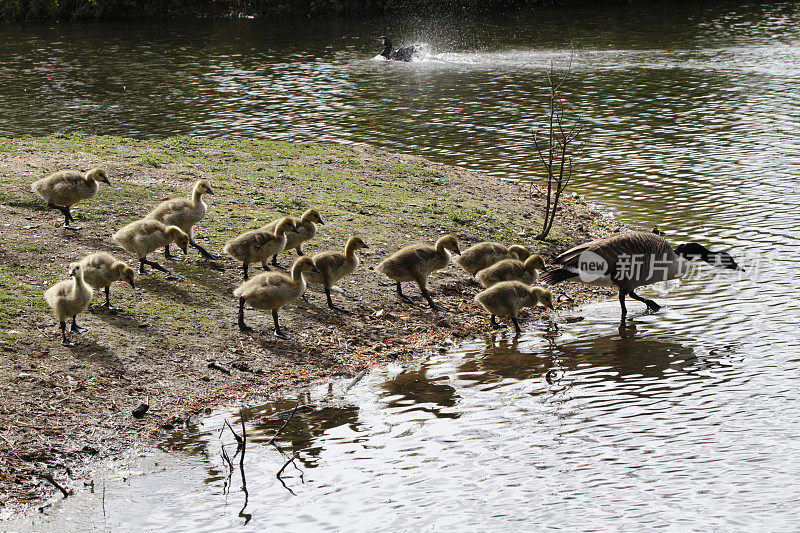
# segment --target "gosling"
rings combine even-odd
[[[170,271],[155,262],[145,258],[148,253],[174,242],[186,254],[188,250],[189,236],[177,226],[167,226],[157,220],[145,218],[133,222],[125,226],[114,234],[112,238],[126,250],[136,254],[139,260],[138,274],[146,274],[145,264],[170,275]]]
[[[503,281],[492,286],[476,295],[475,301],[481,304],[487,312],[491,313],[490,324],[492,328],[497,329],[504,326],[496,322],[496,315],[505,315],[510,316],[517,334],[521,333],[517,318],[519,310],[525,307],[532,307],[540,303],[553,310],[552,295],[550,291],[536,286],[531,287],[519,281]]]
[[[533,254],[523,262],[516,259],[504,259],[477,273],[476,279],[484,288],[488,288],[495,284],[504,281],[520,281],[528,285],[534,284],[538,278],[538,271],[545,269],[545,264],[543,258],[537,254]]]
[[[523,261],[529,257],[530,253],[524,246],[518,245],[513,245],[508,248],[502,244],[497,242],[481,242],[467,248],[457,261],[457,263],[460,267],[473,276],[482,270],[504,259],[517,259]]]
[[[319,272],[312,259],[308,257],[299,257],[291,268],[291,277],[279,272],[268,272],[260,274],[245,282],[235,289],[233,293],[239,299],[238,318],[237,323],[240,331],[251,331],[252,327],[248,326],[244,321],[244,308],[245,302],[256,309],[271,310],[274,323],[274,333],[276,337],[286,340],[292,338],[281,329],[278,320],[278,310],[288,303],[300,298],[306,290],[306,282],[303,276],[309,272]]]
[[[161,202],[148,214],[147,218],[155,219],[166,225],[173,225],[178,227],[189,236],[189,244],[197,250],[204,259],[217,260],[217,257],[195,242],[193,238],[193,226],[203,219],[207,211],[207,206],[202,198],[203,194],[214,195],[213,191],[208,180],[200,179],[194,183],[191,198],[175,198]],[[176,259],[170,252],[168,243],[164,248],[164,254],[167,259]]]
[[[110,285],[116,281],[126,281],[133,288],[135,288],[134,280],[135,276],[134,270],[123,262],[118,260],[110,254],[106,252],[96,252],[83,258],[80,262],[83,272],[84,280],[94,289],[104,289],[105,293],[105,303],[101,305],[111,311],[119,310],[110,303]]]
[[[401,282],[415,281],[433,311],[449,311],[446,307],[434,303],[427,288],[427,278],[433,272],[441,269],[449,264],[451,256],[450,252],[460,255],[459,244],[456,237],[448,234],[440,238],[434,246],[423,244],[415,244],[407,246],[395,252],[378,265],[377,271],[385,275],[396,282],[396,291],[400,299],[408,303],[414,303],[411,299],[402,293]]]
[[[356,254],[356,250],[369,248],[360,236],[351,236],[346,243],[344,253],[336,251],[326,251],[313,256],[313,261],[320,273],[310,272],[305,275],[307,283],[319,284],[324,286],[328,306],[332,309],[339,311],[346,312],[344,308],[333,303],[331,297],[331,286],[343,277],[353,273],[360,264],[360,260]]]
[[[75,221],[71,213],[70,208],[82,200],[89,199],[95,196],[99,188],[98,181],[110,185],[105,169],[95,168],[85,174],[79,171],[70,171],[66,170],[57,172],[34,182],[31,186],[31,191],[40,195],[47,203],[48,207],[61,211],[65,218],[63,228],[71,230],[80,230],[81,226],[70,224]]]
[[[66,337],[66,318],[72,317],[72,322],[69,333],[83,333],[88,330],[77,325],[76,316],[86,309],[93,296],[93,290],[84,280],[82,267],[80,263],[70,263],[69,268],[69,274],[75,280],[63,280],[52,286],[44,292],[44,297],[60,324],[61,334],[61,344],[69,348],[75,345]]]
[[[297,233],[296,223],[290,217],[284,217],[278,223],[274,229],[270,231],[263,228],[246,232],[228,241],[223,248],[223,252],[243,263],[243,272],[244,280],[248,281],[248,268],[250,263],[260,262],[265,270],[270,270],[267,264],[271,256],[281,252],[286,244],[287,240],[287,232]]]
[[[283,250],[296,249],[298,256],[304,255],[301,247],[303,243],[313,238],[317,232],[316,224],[325,225],[319,213],[316,209],[310,209],[303,213],[301,217],[290,217],[295,223],[298,232],[287,234],[287,241]],[[268,231],[273,232],[280,220],[279,219],[261,228]],[[280,266],[277,261],[277,253],[273,255],[272,262],[273,266]]]

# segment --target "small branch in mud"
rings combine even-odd
[[[72,489],[68,490],[61,485],[55,480],[51,474],[47,473],[40,473],[39,476],[47,481],[56,488],[62,493],[64,498],[68,497],[73,493]]]
[[[359,371],[352,381],[348,384],[344,391],[346,393],[353,387],[360,382],[361,379],[366,375],[367,371],[367,369],[361,369],[363,370]]]
[[[225,424],[230,430],[236,440],[237,444],[240,446],[242,445],[244,441],[243,440],[233,429],[230,424],[226,418],[225,423]]]
[[[217,370],[227,375],[231,375],[231,370],[227,367],[223,365],[212,359],[212,360],[208,361],[207,366],[208,368]]]

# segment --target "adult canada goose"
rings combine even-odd
[[[344,253],[337,251],[326,251],[313,256],[313,260],[319,272],[310,272],[305,274],[306,282],[323,285],[327,300],[327,304],[330,308],[341,311],[347,310],[333,303],[330,294],[331,286],[343,277],[353,273],[361,262],[355,252],[368,246],[360,236],[352,236],[347,241]]]
[[[267,263],[272,256],[282,251],[287,241],[287,232],[298,232],[295,223],[290,217],[283,217],[272,231],[262,228],[246,232],[228,241],[223,248],[223,252],[235,259],[242,262],[244,280],[248,280],[248,268],[250,263],[261,263],[265,270],[269,270]]]
[[[495,263],[504,259],[516,259],[524,261],[531,255],[529,250],[523,246],[519,245],[513,245],[509,247],[497,242],[481,242],[466,248],[456,262],[460,267],[473,276],[483,269],[487,268]]]
[[[393,45],[392,40],[386,36],[381,36],[376,39],[381,40],[384,47],[380,55],[387,60],[409,62],[413,60],[415,56],[420,54],[421,50],[415,45],[410,45],[399,48],[392,52]]]
[[[304,255],[301,247],[303,243],[313,238],[316,233],[316,224],[324,224],[320,214],[316,209],[310,209],[303,213],[301,217],[288,217],[294,222],[297,232],[286,233],[286,243],[282,251],[293,249],[297,251],[298,256]],[[273,233],[278,224],[283,219],[278,219],[261,228]],[[272,264],[278,267],[277,257],[277,253],[273,255]]]
[[[155,219],[166,225],[176,226],[189,236],[189,244],[200,252],[202,258],[214,260],[219,259],[193,240],[193,226],[205,217],[207,206],[202,198],[203,194],[214,195],[213,191],[208,180],[204,179],[198,179],[193,186],[191,198],[175,198],[161,202],[148,214],[147,218]],[[164,256],[169,259],[174,259],[169,250],[169,243],[164,246]]]
[[[517,319],[519,310],[525,307],[532,307],[540,303],[552,310],[553,308],[551,291],[539,287],[528,285],[519,281],[502,281],[481,292],[475,297],[475,301],[479,303],[491,314],[490,325],[496,329],[503,326],[495,321],[497,315],[510,316],[517,333],[521,332]]]
[[[540,281],[552,285],[565,281],[581,282],[592,285],[615,286],[619,289],[619,298],[623,320],[627,313],[625,302],[626,295],[645,304],[654,312],[661,308],[658,304],[635,293],[636,288],[658,282],[683,277],[689,270],[691,260],[698,258],[708,263],[722,268],[743,271],[730,254],[723,252],[713,252],[696,243],[681,244],[674,249],[662,236],[649,232],[626,232],[595,240],[570,249],[555,259],[554,264],[560,267],[541,274]]]
[[[85,174],[81,172],[65,170],[57,172],[34,182],[31,186],[32,192],[38,193],[47,203],[49,207],[60,210],[65,218],[64,229],[78,230],[82,227],[70,225],[75,221],[69,209],[81,200],[92,198],[98,191],[98,181],[110,185],[105,169],[95,168]]]
[[[169,274],[168,270],[157,263],[146,259],[148,253],[174,242],[186,254],[188,250],[189,239],[188,235],[176,226],[167,226],[154,219],[145,218],[133,222],[125,226],[115,233],[112,238],[126,250],[136,254],[139,260],[139,274],[145,274],[144,264],[149,265],[161,271]]]
[[[450,251],[460,255],[458,239],[454,236],[449,234],[440,238],[434,246],[426,244],[415,244],[407,246],[395,252],[377,266],[377,271],[385,275],[396,282],[396,290],[399,297],[407,303],[414,303],[411,299],[402,293],[401,282],[415,281],[432,309],[436,311],[448,311],[447,308],[434,303],[427,288],[427,279],[430,274],[447,266],[451,257]]]
[[[132,288],[135,288],[134,278],[135,276],[134,270],[125,263],[116,259],[110,254],[106,252],[96,252],[81,259],[80,264],[83,270],[84,280],[94,289],[105,289],[105,303],[101,305],[111,310],[117,310],[110,302],[110,286],[113,282],[121,280],[129,283]]]
[[[503,281],[520,281],[530,286],[538,280],[538,271],[544,270],[545,266],[544,260],[539,254],[533,254],[523,262],[516,259],[504,259],[480,271],[476,275],[476,280],[486,288]]]
[[[244,307],[246,303],[257,309],[266,310],[271,310],[274,322],[274,332],[277,337],[287,340],[291,337],[281,330],[278,320],[278,310],[286,304],[299,298],[306,291],[306,283],[303,276],[308,272],[319,272],[310,257],[299,257],[292,267],[290,277],[278,272],[268,272],[255,276],[242,284],[234,290],[234,295],[239,299],[238,318],[237,323],[241,331],[249,331],[253,329],[244,322]]]
[[[75,316],[86,309],[93,296],[93,289],[84,281],[82,266],[78,263],[70,263],[69,268],[69,275],[75,279],[61,281],[51,287],[44,292],[44,297],[60,324],[62,338],[61,344],[68,347],[75,345],[66,338],[66,319],[72,317],[70,333],[82,333],[87,330],[77,325]]]

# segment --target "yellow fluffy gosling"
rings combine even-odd
[[[316,233],[316,224],[320,224],[324,225],[319,212],[315,209],[310,209],[303,213],[301,217],[289,217],[295,222],[297,233],[291,233],[287,234],[287,241],[283,251],[294,249],[297,251],[298,256],[304,255],[301,247],[303,243],[313,238]],[[280,220],[280,219],[272,222],[263,228],[271,232],[273,232]],[[272,264],[278,267],[277,257],[277,253],[273,255]]]
[[[148,214],[147,218],[155,219],[166,225],[173,225],[178,227],[189,236],[189,244],[200,252],[202,258],[214,260],[219,259],[193,240],[193,226],[203,219],[207,211],[207,206],[202,198],[203,194],[214,194],[208,179],[198,179],[193,186],[191,198],[175,198],[161,202]],[[174,259],[169,250],[169,243],[164,248],[164,254],[167,259]]]
[[[278,310],[286,304],[300,298],[306,289],[306,282],[303,277],[306,272],[319,272],[312,259],[308,257],[299,257],[291,269],[291,277],[279,272],[268,272],[255,276],[235,289],[233,294],[239,299],[238,319],[237,323],[241,331],[249,331],[253,329],[244,322],[244,308],[245,302],[256,309],[265,310],[271,310],[274,323],[274,332],[277,337],[287,340],[292,338],[280,329],[278,318]]]
[[[112,238],[126,250],[136,254],[139,260],[139,274],[145,274],[145,264],[169,274],[169,271],[157,263],[146,259],[147,254],[174,242],[186,255],[189,241],[188,235],[176,226],[167,226],[157,220],[145,218],[133,222],[125,226],[114,234]]]
[[[70,225],[75,221],[69,209],[82,200],[92,198],[98,191],[98,181],[110,185],[105,169],[95,168],[85,174],[79,171],[70,171],[66,170],[57,172],[34,182],[31,186],[31,191],[37,193],[47,202],[48,206],[61,211],[65,218],[64,229],[79,230],[80,226]]]
[[[457,262],[460,267],[473,276],[483,269],[487,268],[495,263],[504,259],[518,259],[523,261],[529,257],[530,253],[525,247],[518,245],[514,245],[509,247],[497,242],[480,242],[464,250]]]
[[[438,240],[434,246],[426,244],[415,244],[407,246],[395,252],[378,265],[377,270],[396,282],[396,290],[399,297],[407,303],[414,303],[409,297],[403,294],[401,287],[401,282],[415,281],[432,309],[436,311],[448,311],[448,309],[433,302],[427,288],[427,278],[433,272],[441,269],[449,264],[451,256],[450,251],[460,255],[459,244],[457,238],[451,235],[445,235]]]
[[[135,289],[134,279],[135,275],[134,270],[123,262],[118,260],[108,253],[104,252],[97,252],[84,257],[80,262],[83,272],[84,280],[94,289],[105,289],[105,303],[101,305],[111,310],[116,310],[118,309],[110,304],[110,285],[116,281],[126,281]]]
[[[330,294],[331,286],[343,277],[353,273],[359,265],[360,261],[356,253],[358,249],[369,248],[360,236],[353,236],[348,239],[343,253],[338,251],[326,251],[313,256],[313,260],[319,272],[310,272],[305,274],[306,282],[323,285],[327,300],[327,304],[330,308],[341,311],[347,310],[333,303]]]
[[[66,338],[66,319],[72,317],[70,333],[82,333],[87,330],[77,325],[76,320],[76,315],[82,312],[87,307],[93,296],[93,290],[84,280],[82,266],[78,263],[70,263],[69,268],[69,275],[75,279],[61,281],[44,291],[44,297],[60,324],[62,338],[61,344],[68,347],[75,345]]]
[[[504,259],[478,272],[476,276],[477,281],[486,288],[503,281],[520,281],[528,285],[534,284],[538,278],[538,271],[545,269],[545,264],[543,258],[537,254],[533,254],[523,262],[516,259]]]
[[[540,287],[527,285],[519,281],[503,281],[492,286],[476,295],[475,301],[481,304],[487,312],[491,313],[490,322],[491,327],[496,329],[504,326],[496,322],[496,315],[510,316],[517,334],[521,332],[517,319],[518,311],[525,307],[532,307],[540,303],[548,308],[553,309],[551,292]]]
[[[262,228],[246,232],[228,241],[223,248],[223,252],[243,263],[243,269],[244,281],[248,280],[248,268],[250,263],[261,263],[265,270],[269,270],[267,263],[272,256],[282,251],[287,241],[287,232],[297,233],[296,225],[291,217],[283,217],[272,231]]]

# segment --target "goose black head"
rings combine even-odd
[[[713,266],[726,269],[745,271],[735,261],[731,255],[725,252],[713,252],[698,243],[686,243],[678,245],[675,249],[675,253],[679,256],[690,261],[695,259],[699,259]]]
[[[390,38],[386,36],[381,36],[376,38],[382,42],[384,48],[380,55],[389,60],[391,54],[392,48],[392,42]]]

